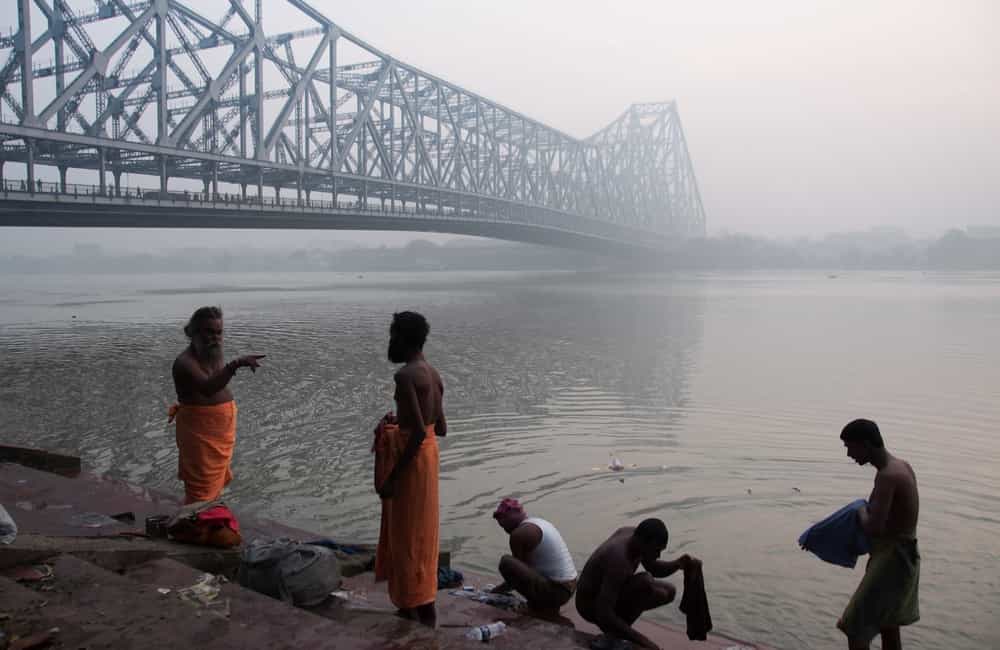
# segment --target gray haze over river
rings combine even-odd
[[[234,482],[227,498],[243,510],[348,540],[376,538],[379,506],[372,489],[371,429],[391,403],[393,367],[384,359],[391,312],[413,308],[427,314],[433,328],[426,353],[444,377],[450,429],[441,451],[442,537],[464,566],[491,572],[507,540],[489,516],[498,499],[511,494],[560,528],[579,564],[615,527],[658,515],[672,532],[668,555],[686,552],[702,557],[716,630],[785,649],[846,647],[834,624],[863,571],[833,567],[798,549],[795,539],[806,526],[852,499],[868,495],[874,471],[849,461],[837,436],[845,422],[860,415],[879,421],[890,449],[912,462],[921,488],[922,621],[903,632],[906,648],[969,650],[1000,647],[1000,478],[997,471],[1000,407],[1000,274],[812,273],[611,276],[579,273],[261,274],[110,276],[6,275],[0,278],[0,441],[81,453],[88,468],[179,495],[174,440],[164,415],[173,398],[169,364],[185,344],[181,322],[201,304],[221,304],[227,316],[227,354],[267,353],[261,373],[241,371],[233,385],[240,411]],[[611,453],[626,463],[624,473],[607,471]],[[662,617],[683,621],[674,608]]]

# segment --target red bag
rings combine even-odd
[[[239,523],[229,508],[222,503],[212,502],[194,510],[190,513],[175,517],[168,528],[168,535],[176,541],[186,543],[224,548],[228,548],[240,545],[242,540],[239,531]]]

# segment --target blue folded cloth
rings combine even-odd
[[[854,569],[859,555],[869,554],[870,548],[870,538],[864,533],[856,512],[868,503],[863,499],[858,499],[842,508],[823,520],[811,526],[799,537],[798,542],[802,548],[813,553],[826,562]]]

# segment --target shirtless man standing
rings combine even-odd
[[[862,580],[837,624],[848,638],[849,650],[867,650],[876,635],[881,634],[883,650],[901,650],[900,626],[909,625],[919,620],[918,596],[920,560],[916,537],[919,508],[919,498],[915,474],[910,464],[888,453],[876,422],[858,418],[846,425],[841,434],[848,456],[860,465],[872,464],[876,470],[873,488],[867,505],[858,510],[860,525],[872,540],[871,554]]]
[[[223,356],[223,314],[219,307],[206,306],[196,310],[183,330],[191,343],[175,360],[171,369],[178,401],[169,411],[170,422],[176,418],[176,441],[179,453],[179,477],[185,484],[185,503],[216,500],[232,478],[230,465],[235,444],[236,426],[236,407],[228,384],[240,367],[247,367],[255,372],[265,355],[247,355],[225,363]]]
[[[439,373],[424,357],[423,348],[430,329],[427,320],[420,313],[406,311],[393,314],[388,351],[389,362],[404,365],[394,374],[396,415],[382,419],[376,441],[376,467],[391,461],[392,467],[377,488],[382,504],[381,530],[376,555],[375,580],[386,579],[391,602],[397,607],[400,615],[435,628],[439,537],[439,450],[436,438],[447,434],[447,425],[442,404],[444,387]]]
[[[672,561],[659,561],[659,556],[667,548],[668,530],[660,519],[646,519],[637,526],[620,528],[593,553],[584,567],[577,583],[576,607],[579,613],[584,619],[597,625],[606,636],[598,642],[604,647],[616,647],[622,640],[631,642],[641,647],[657,649],[658,645],[631,627],[643,612],[668,604],[674,600],[677,590],[669,583],[656,580],[670,575],[679,570],[686,571],[700,561],[686,554]],[[635,574],[640,562],[646,571]]]

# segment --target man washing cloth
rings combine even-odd
[[[502,556],[499,567],[504,582],[493,590],[494,594],[516,591],[525,597],[531,612],[543,618],[557,618],[561,607],[571,599],[576,587],[577,572],[571,555],[561,535],[553,525],[544,519],[528,516],[522,505],[514,498],[504,498],[498,506],[493,515],[499,525],[508,533],[511,554]]]
[[[660,519],[651,518],[641,521],[638,526],[620,528],[591,554],[580,575],[576,600],[577,611],[585,620],[598,626],[604,634],[591,644],[591,648],[622,648],[633,644],[642,648],[659,649],[655,643],[632,627],[643,613],[673,602],[677,591],[670,583],[657,579],[667,577],[681,570],[685,575],[700,568],[700,560],[685,554],[670,562],[658,559],[668,544],[668,530]],[[635,573],[640,563],[646,571]]]
[[[191,343],[174,361],[172,372],[178,403],[170,407],[168,415],[172,423],[176,418],[176,442],[179,454],[179,478],[185,486],[185,504],[218,499],[224,488],[233,478],[230,466],[235,442],[237,409],[228,385],[239,367],[248,367],[255,371],[264,355],[244,355],[225,364],[223,357],[223,315],[219,307],[202,307],[194,312],[184,330]]]

